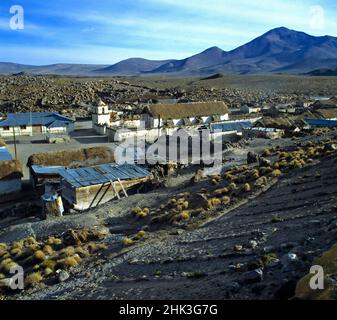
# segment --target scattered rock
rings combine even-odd
[[[261,282],[263,279],[263,271],[261,268],[250,271],[243,274],[242,281],[247,284],[252,283]]]
[[[64,270],[58,270],[56,273],[58,274],[58,278],[59,282],[64,282],[70,278],[70,277],[69,273]]]

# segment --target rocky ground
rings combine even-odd
[[[185,102],[219,100],[226,102],[232,108],[236,108],[242,104],[249,103],[255,105],[288,103],[314,96],[333,96],[335,92],[337,77],[329,77],[271,76],[224,76],[219,78],[206,80],[198,78],[167,78],[163,79],[145,77],[117,78],[77,78],[53,76],[23,76],[0,76],[0,115],[4,116],[9,112],[50,111],[56,111],[68,116],[80,118],[90,116],[92,103],[99,99],[120,110],[132,110],[139,112],[143,104],[155,102],[161,99],[178,99]]]
[[[29,221],[25,224],[19,223],[3,229],[0,235],[0,242],[9,242],[31,236],[46,238],[51,235],[60,235],[64,230],[98,226],[108,228],[109,234],[105,241],[107,249],[94,256],[86,258],[81,265],[69,271],[70,278],[63,282],[50,285],[42,284],[19,293],[6,295],[6,299],[288,299],[294,297],[297,282],[308,273],[313,261],[336,242],[336,200],[337,164],[335,152],[330,152],[302,167],[295,168],[272,180],[258,191],[239,199],[229,206],[221,206],[214,210],[207,211],[203,219],[193,218],[190,222],[171,225],[151,223],[151,219],[139,219],[130,215],[133,207],[149,208],[152,216],[158,207],[182,192],[194,193],[201,188],[211,190],[215,187],[210,179],[194,184],[189,183],[193,173],[187,170],[176,178],[172,178],[167,187],[106,204],[89,212],[74,216],[68,216],[60,221]],[[293,148],[300,143],[316,142],[335,136],[334,131],[327,136],[299,138],[301,140],[253,141],[242,150],[234,149],[229,154],[235,166],[246,161],[247,151],[259,151],[276,146]],[[141,230],[146,232],[131,246],[125,243]]]

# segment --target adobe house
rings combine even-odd
[[[0,121],[0,136],[5,137],[10,137],[14,135],[21,136],[29,136],[48,133],[53,134],[68,134],[74,131],[74,120],[63,116],[55,112],[32,112],[30,113],[9,113],[5,120]]]
[[[156,104],[148,106],[144,109],[141,115],[141,119],[145,124],[145,129],[154,129],[164,127],[198,126],[207,125],[225,121],[229,119],[229,110],[227,106],[224,102],[200,102],[196,103],[166,104]]]
[[[153,178],[152,174],[147,170],[136,165],[120,165],[112,163],[98,166],[66,170],[62,172],[61,190],[62,198],[66,200],[70,206],[79,211],[87,210],[115,199],[118,199],[122,196],[127,197],[127,190],[138,185],[152,180]]]
[[[106,147],[93,147],[91,148],[86,148],[71,150],[65,150],[34,154],[28,158],[27,166],[30,170],[30,181],[34,188],[42,187],[46,181],[60,181],[61,177],[61,172],[68,168],[76,168],[108,163],[115,162],[113,149]]]

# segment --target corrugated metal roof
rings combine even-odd
[[[10,153],[6,147],[0,147],[0,161],[4,161],[13,160],[13,159]]]
[[[56,121],[67,122],[75,122],[71,119],[54,112],[33,112],[31,113],[14,113],[16,114],[9,113],[6,120],[0,121],[0,127],[8,126],[33,125],[43,125],[47,126],[51,124]]]
[[[136,179],[151,176],[151,173],[147,170],[136,165],[132,165],[126,164],[124,165],[110,164],[99,165],[99,166],[84,168],[65,170],[61,172],[61,174],[65,181],[66,181],[74,187],[77,188],[106,183],[111,181]]]
[[[212,124],[211,127],[212,131],[217,130],[219,130],[223,132],[230,131],[240,131],[243,129],[250,128],[252,127],[252,123],[248,121],[237,121],[233,122],[227,122],[216,124]]]
[[[37,166],[33,165],[35,166],[31,166],[31,170],[32,169],[34,173],[39,174],[57,174],[61,175],[62,174],[60,173],[65,171],[65,168],[61,166]]]
[[[337,120],[318,119],[309,119],[307,118],[303,120],[310,125],[322,127],[337,127]]]

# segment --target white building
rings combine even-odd
[[[199,103],[186,103],[169,105],[163,104],[157,104],[148,106],[142,111],[141,119],[144,124],[146,129],[154,129],[164,127],[181,127],[210,125],[212,123],[219,123],[229,119],[229,110],[227,106],[224,102],[201,102]]]
[[[53,112],[33,112],[29,113],[20,113],[8,114],[5,120],[0,121],[0,137],[10,137],[14,135],[21,136],[29,136],[41,134],[68,134],[74,131],[74,120],[63,116],[57,113]]]
[[[242,105],[240,108],[240,110],[241,112],[246,114],[257,113],[261,112],[261,108],[259,107],[253,107],[246,105]]]

